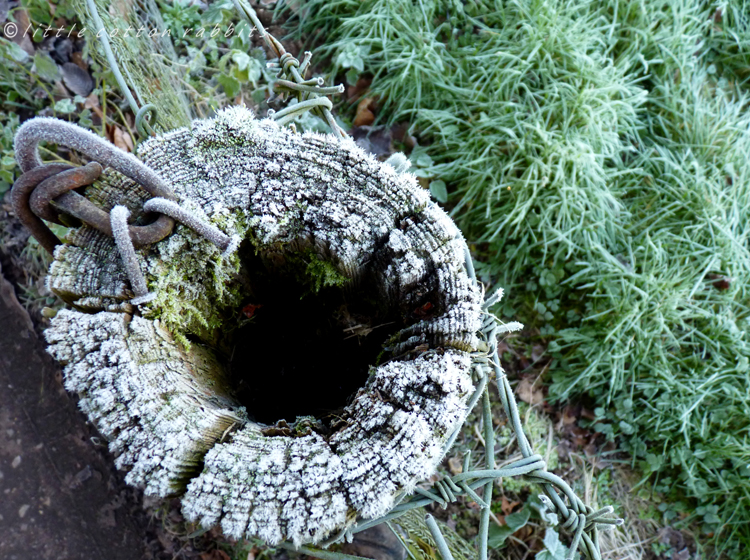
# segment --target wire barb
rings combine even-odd
[[[273,114],[269,110],[269,117],[283,125],[288,123],[307,111],[311,111],[321,117],[331,128],[335,137],[341,140],[348,137],[344,131],[336,122],[331,112],[332,102],[326,97],[320,97],[344,92],[344,86],[323,87],[323,83],[317,79],[313,80],[307,80],[303,77],[310,65],[312,54],[305,51],[302,63],[296,58],[285,50],[281,42],[266,31],[250,4],[244,0],[233,0],[234,5],[241,18],[255,27],[268,48],[278,59],[278,63],[270,63],[267,67],[279,70],[273,85],[277,90],[294,95],[299,102]]]

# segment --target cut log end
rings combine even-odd
[[[65,387],[80,394],[82,408],[108,439],[119,466],[130,469],[126,480],[157,496],[181,494],[185,516],[208,527],[219,523],[228,537],[259,537],[267,542],[317,542],[358,519],[381,516],[391,508],[395,497],[433,474],[449,435],[465,420],[467,399],[472,389],[470,353],[478,347],[481,293],[464,268],[465,242],[450,218],[432,202],[413,176],[376,161],[351,142],[315,134],[296,135],[270,121],[257,121],[245,108],[234,108],[143,143],[139,155],[178,194],[180,206],[227,234],[243,238],[238,250],[230,255],[181,224],[170,237],[137,253],[154,300],[135,309],[129,302],[133,295],[112,240],[83,226],[55,255],[48,285],[81,310],[60,312],[47,333],[51,353],[65,365]],[[126,205],[135,220],[147,220],[137,186],[115,175],[106,176],[86,194],[102,206]],[[331,392],[340,385],[339,401],[322,404],[321,392]],[[282,410],[296,390],[300,405]]]

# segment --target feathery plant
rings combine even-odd
[[[449,183],[453,215],[487,264],[479,273],[513,289],[503,312],[535,325],[551,356],[550,394],[558,401],[590,397],[597,405],[593,429],[621,442],[656,490],[671,498],[661,508],[667,521],[698,521],[710,544],[729,555],[750,541],[749,359],[747,290],[750,257],[747,238],[750,189],[750,106],[747,95],[750,75],[750,5],[747,1],[725,2],[696,0],[472,1],[342,0],[334,3],[310,0],[298,11],[297,32],[306,37],[317,32],[321,49],[338,66],[355,47],[365,54],[363,72],[374,76],[369,94],[378,98],[381,122],[410,122],[432,160],[423,173]]]

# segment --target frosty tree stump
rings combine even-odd
[[[257,121],[245,108],[231,108],[215,117],[146,141],[139,149],[139,158],[176,193],[178,206],[192,217],[242,241],[222,248],[181,223],[167,239],[137,250],[133,264],[125,266],[114,239],[85,225],[72,231],[67,243],[56,248],[48,286],[76,309],[59,312],[46,333],[52,355],[64,365],[66,388],[80,394],[80,406],[108,439],[119,467],[128,469],[126,480],[157,496],[181,495],[185,515],[207,527],[220,524],[225,534],[235,538],[256,536],[267,542],[315,543],[361,519],[382,516],[420,481],[432,476],[450,435],[464,422],[472,389],[471,354],[479,346],[481,292],[465,270],[466,245],[457,228],[405,171],[377,161],[350,142],[312,134],[298,135],[268,120]],[[142,207],[150,196],[132,180],[108,171],[85,194],[105,211],[124,205],[134,225],[149,219]],[[132,277],[143,273],[150,296],[134,299]]]

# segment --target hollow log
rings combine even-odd
[[[243,242],[231,256],[182,224],[167,239],[138,251],[137,259],[155,299],[135,306],[129,282],[113,240],[83,225],[56,250],[47,283],[74,308],[57,314],[46,334],[51,354],[65,365],[65,387],[80,394],[82,409],[109,440],[120,467],[129,469],[127,481],[157,496],[181,495],[185,516],[207,527],[219,524],[229,537],[259,537],[268,543],[315,543],[360,519],[383,516],[398,498],[434,473],[448,438],[465,420],[467,398],[472,393],[471,353],[477,350],[481,292],[465,270],[466,245],[458,229],[411,175],[366,154],[351,141],[311,133],[297,134],[240,107],[223,110],[214,118],[152,138],[141,145],[137,155],[177,193],[180,206]],[[337,407],[284,421],[282,414],[262,419],[254,403],[262,400],[281,407],[296,384],[309,383],[324,393],[348,382],[349,363],[366,357],[364,378]],[[106,210],[124,204],[137,224],[154,219],[141,209],[147,196],[133,181],[108,171],[85,195]],[[253,387],[293,367],[300,371],[297,381],[254,392]],[[324,303],[320,317],[303,312],[316,299]],[[319,350],[325,358],[315,369],[304,360]],[[337,331],[337,342],[328,345],[327,333]],[[321,343],[297,350],[310,337]],[[351,355],[338,349],[355,344]]]

